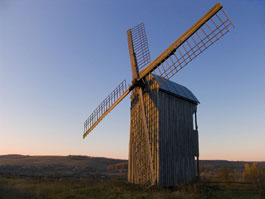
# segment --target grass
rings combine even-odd
[[[264,199],[265,196],[260,195],[257,191],[249,189],[235,189],[231,187],[223,187],[211,186],[200,184],[184,185],[170,189],[168,188],[154,187],[147,189],[143,186],[135,185],[127,183],[125,180],[119,179],[115,179],[95,180],[87,178],[58,178],[54,179],[46,178],[21,178],[15,177],[11,178],[5,177],[0,177],[0,199],[97,199],[101,198],[106,199],[160,199],[164,198],[167,199],[241,199]]]
[[[6,156],[0,156],[0,199],[100,199],[161,199],[163,198],[168,199],[265,199],[265,162],[260,162],[256,165],[249,166],[246,171],[246,162],[212,161],[201,161],[201,171],[200,171],[202,182],[196,184],[184,185],[172,188],[154,187],[148,189],[143,186],[130,184],[126,182],[127,172],[127,161],[104,158],[96,158],[84,156],[32,156],[8,155]]]

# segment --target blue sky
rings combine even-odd
[[[130,101],[129,96],[123,101],[103,120],[85,140],[82,139],[84,121],[103,99],[124,79],[131,83],[130,62],[127,45],[126,30],[142,22],[145,24],[152,61],[212,7],[217,1],[139,1],[91,1],[75,1],[1,0],[0,6],[0,154],[17,153],[21,154],[42,155],[46,154],[57,155],[79,154],[93,156],[100,156],[127,159],[129,135],[129,111]],[[265,65],[265,2],[260,0],[246,1],[220,1],[236,28],[202,54],[171,79],[187,87],[197,96],[201,103],[198,107],[198,119],[200,143],[200,159],[257,160],[265,160]]]

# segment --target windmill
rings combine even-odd
[[[131,65],[132,79],[132,83],[128,88],[125,80],[120,83],[102,102],[88,118],[84,123],[84,132],[83,137],[84,139],[108,113],[131,92],[130,135],[128,169],[128,181],[137,184],[154,184],[166,186],[172,186],[178,183],[186,183],[196,179],[199,175],[199,166],[198,161],[199,157],[198,136],[197,119],[196,112],[199,101],[187,88],[171,81],[170,80],[175,74],[210,46],[225,35],[234,26],[222,8],[221,4],[217,3],[213,8],[208,11],[205,15],[172,44],[159,56],[155,60],[151,62],[145,30],[143,22],[132,29],[127,30],[128,43]]]

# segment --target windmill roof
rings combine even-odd
[[[196,104],[198,104],[200,103],[193,93],[187,88],[179,84],[169,80],[167,80],[164,78],[163,77],[152,74],[152,75],[154,79],[158,84],[160,88],[160,89],[178,96],[185,99],[189,101],[191,101]]]

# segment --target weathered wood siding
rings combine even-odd
[[[159,103],[158,107],[159,111],[159,155],[160,159],[159,164],[159,180],[158,184],[165,186],[173,186],[179,183],[188,183],[196,178],[195,161],[195,156],[198,152],[198,143],[196,139],[198,139],[197,133],[193,129],[193,114],[196,110],[196,105],[190,102],[167,93],[160,91],[159,94]]]
[[[193,129],[193,114],[196,110],[197,106],[193,103],[166,92],[159,90],[159,86],[156,82],[151,80],[148,85],[148,88],[144,90],[144,97],[145,113],[147,120],[147,124],[149,132],[149,137],[150,145],[153,162],[153,172],[157,184],[163,186],[173,186],[179,183],[186,183],[196,179],[195,156],[198,156],[198,132]],[[141,107],[137,92],[132,92],[131,99],[131,112],[129,154],[128,169],[128,181],[137,184],[148,184],[151,180],[151,175],[147,152],[145,145],[147,144],[145,140],[143,124],[141,114]]]

